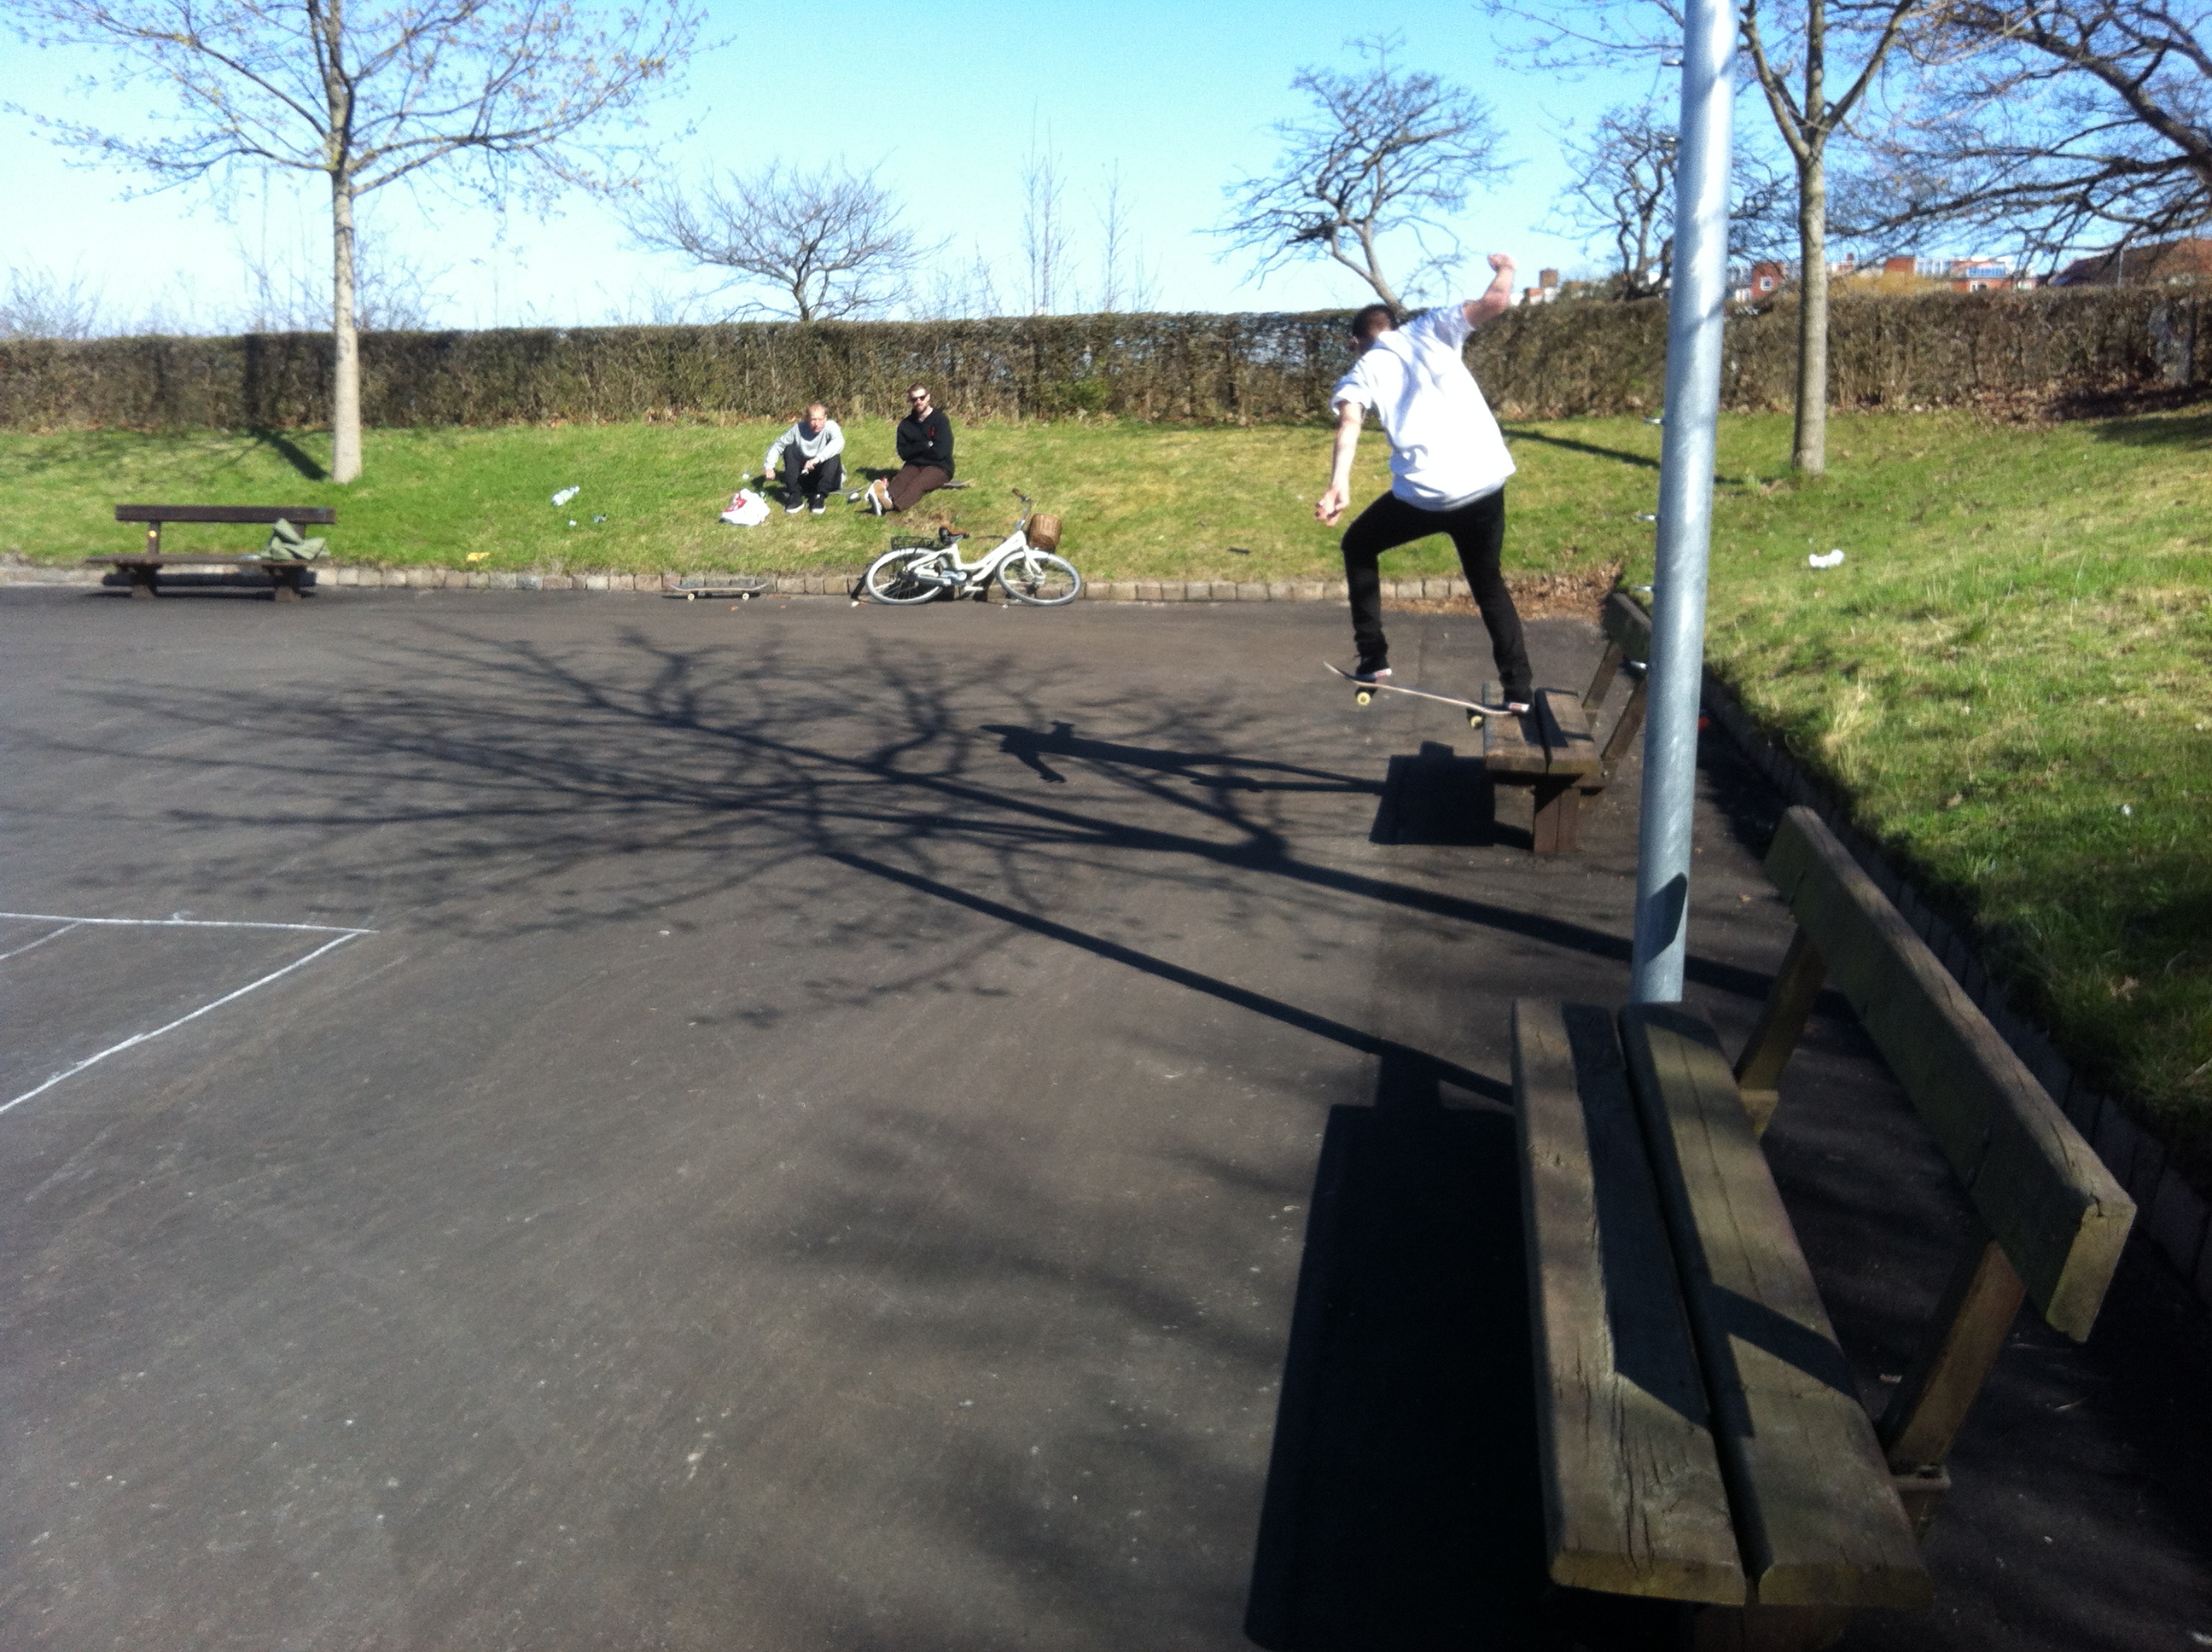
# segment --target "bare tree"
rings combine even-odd
[[[1808,475],[1824,471],[1828,373],[1827,149],[1889,64],[1904,31],[1939,0],[1742,0],[1738,15],[1741,46],[1796,173],[1800,302],[1793,466]],[[1539,14],[1514,0],[1483,0],[1488,9],[1531,21],[1538,33],[1518,51],[1540,66],[1557,67],[1640,58],[1656,63],[1679,62],[1686,23],[1680,0],[1573,0]],[[1844,70],[1831,78],[1832,61]]]
[[[977,245],[973,246],[969,261],[949,270],[941,266],[933,272],[927,292],[916,306],[916,313],[924,319],[950,319],[988,318],[1006,314],[995,270]]]
[[[434,167],[486,200],[519,191],[539,199],[597,179],[592,139],[655,94],[696,36],[700,15],[684,0],[654,0],[599,27],[562,0],[13,0],[18,33],[45,43],[98,46],[119,52],[115,80],[158,84],[176,116],[157,137],[124,136],[70,119],[43,119],[47,134],[92,161],[140,168],[166,188],[254,166],[324,174],[330,188],[332,245],[333,480],[350,483],[362,471],[355,238],[356,203],[362,196]]]
[[[1962,223],[2001,234],[2027,252],[2057,257],[2095,228],[2119,232],[2124,242],[2157,240],[2212,220],[2212,8],[2146,0],[1968,0],[1944,5],[1908,44],[1928,76],[1881,125],[1874,160],[1842,205],[1868,231],[1908,241]]]
[[[77,339],[93,337],[102,331],[103,307],[101,290],[78,270],[65,277],[49,269],[13,265],[5,271],[4,289],[0,289],[0,339]]]
[[[1614,245],[1614,295],[1629,300],[1655,296],[1667,290],[1673,275],[1677,139],[1675,130],[1649,101],[1610,108],[1601,115],[1587,141],[1563,140],[1562,151],[1571,166],[1571,181],[1560,201],[1559,214],[1571,227],[1593,240],[1603,236]],[[1729,247],[1731,258],[1765,257],[1776,249],[1778,224],[1793,192],[1786,180],[1745,145],[1733,151]]]
[[[1022,234],[1031,313],[1048,314],[1056,311],[1069,252],[1069,234],[1063,208],[1065,182],[1048,125],[1041,140],[1034,125],[1022,176],[1024,196]]]
[[[1368,64],[1357,73],[1306,67],[1291,82],[1315,106],[1309,120],[1276,123],[1283,149],[1273,171],[1227,185],[1233,215],[1213,232],[1228,239],[1231,252],[1251,254],[1260,278],[1298,258],[1326,257],[1360,276],[1381,301],[1402,312],[1407,305],[1385,270],[1379,241],[1395,230],[1409,231],[1419,252],[1414,270],[1403,285],[1408,292],[1426,271],[1443,272],[1457,261],[1458,246],[1445,221],[1465,209],[1470,191],[1510,170],[1498,155],[1502,138],[1483,100],[1431,74],[1396,71],[1391,59],[1401,43],[1393,36],[1351,42]]]
[[[632,232],[646,247],[683,255],[708,268],[732,272],[726,284],[754,284],[778,292],[775,312],[803,322],[848,319],[880,313],[904,301],[915,268],[936,249],[921,246],[902,222],[902,207],[872,172],[855,173],[836,163],[808,173],[778,162],[750,174],[731,174],[724,183],[704,185],[694,198],[672,187],[648,197],[630,216]]]

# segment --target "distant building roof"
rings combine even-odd
[[[2154,285],[2212,280],[2212,239],[2185,238],[2167,242],[2115,247],[2075,261],[2053,278],[2052,285]]]

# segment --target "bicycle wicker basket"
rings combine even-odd
[[[1058,516],[1051,514],[1036,514],[1030,517],[1025,530],[1025,538],[1032,547],[1047,551],[1056,550],[1061,538],[1061,520]]]

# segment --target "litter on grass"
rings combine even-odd
[[[720,520],[725,524],[749,527],[758,525],[768,519],[769,513],[769,501],[750,489],[739,490],[732,495],[728,506],[720,513]]]
[[[1809,567],[1815,568],[1832,568],[1841,565],[1845,560],[1845,553],[1839,548],[1832,550],[1825,555],[1809,555],[1808,560]]]
[[[550,502],[556,507],[563,507],[580,493],[580,487],[572,485],[561,489],[551,495]]]

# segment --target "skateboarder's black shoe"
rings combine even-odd
[[[1389,681],[1392,674],[1385,655],[1371,658],[1361,658],[1352,675],[1354,681],[1366,683],[1378,683]]]

